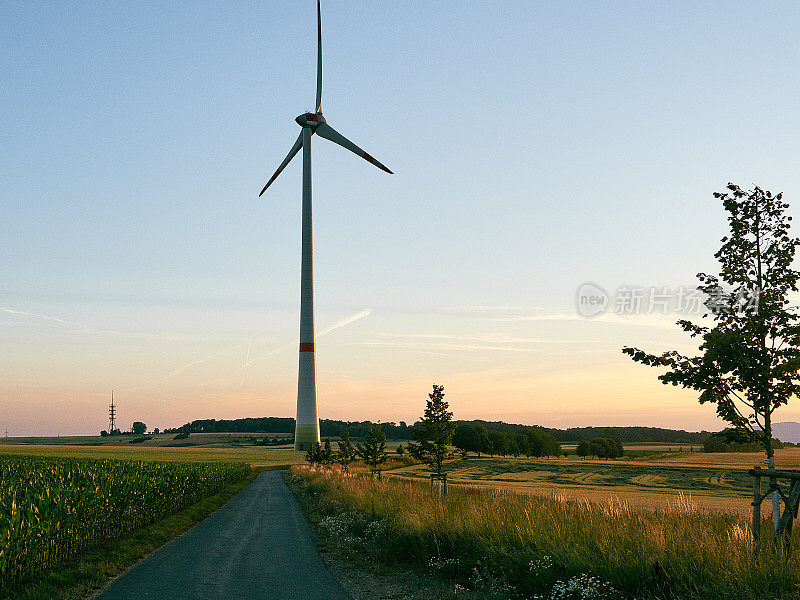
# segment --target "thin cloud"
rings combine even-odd
[[[492,334],[490,335],[479,335],[467,336],[447,334],[403,334],[385,333],[380,335],[387,337],[402,339],[437,339],[457,341],[483,342],[493,344],[558,344],[569,343],[563,340],[559,340],[539,338],[524,338]]]
[[[504,306],[482,305],[462,305],[458,306],[447,307],[445,310],[451,312],[483,313],[490,312],[502,313],[517,312],[526,312],[546,310],[544,307],[538,306]]]
[[[531,315],[515,315],[491,317],[489,320],[497,322],[527,322],[531,321],[554,322],[595,322],[634,326],[665,328],[671,329],[675,328],[675,322],[683,315],[670,315],[670,318],[661,318],[654,315],[633,315],[625,316],[614,314],[604,314],[591,317],[585,317],[577,314],[563,313]]]
[[[451,312],[472,313],[481,315],[482,319],[494,322],[589,322],[611,323],[623,325],[660,328],[673,328],[678,318],[684,318],[688,315],[670,314],[666,315],[652,314],[644,314],[622,315],[614,313],[604,313],[589,318],[576,313],[562,313],[546,312],[546,308],[538,306],[505,306],[469,305],[450,307],[446,310]]]
[[[436,343],[412,342],[390,342],[363,342],[359,345],[370,346],[376,346],[420,350],[471,351],[492,351],[513,352],[530,353],[539,352],[539,349],[528,348],[516,346],[508,346],[481,344],[458,344]]]
[[[97,335],[103,335],[139,339],[172,340],[182,341],[198,339],[200,336],[188,334],[172,333],[156,333],[127,331],[104,329],[91,325],[68,321],[63,319],[51,316],[8,308],[9,307],[0,307],[0,312],[4,312],[8,314],[14,315],[31,317],[56,323],[70,327],[74,333],[85,333]],[[201,339],[208,339],[204,335]]]

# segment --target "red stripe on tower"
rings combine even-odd
[[[372,163],[374,163],[374,161],[373,157],[366,152],[363,152],[362,157],[368,161]]]
[[[299,351],[302,352],[314,352],[315,350],[315,344],[313,343],[302,343],[301,341]]]

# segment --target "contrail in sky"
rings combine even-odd
[[[246,374],[246,370],[249,363],[249,359],[252,341],[252,338],[248,338],[248,345],[245,362],[242,368],[243,373],[240,382],[240,387],[243,385]]]
[[[365,317],[370,315],[372,313],[372,309],[366,309],[339,321],[322,331],[316,335],[317,338],[321,337],[337,329],[348,325]],[[270,351],[247,362],[243,368],[244,369],[254,362],[283,350],[296,345],[296,342],[293,341]]]
[[[173,376],[179,373],[188,368],[208,361],[219,356],[220,356],[237,348],[235,346],[222,351],[221,351],[210,356],[204,358],[184,365],[178,368],[167,375],[161,380],[162,383]]]
[[[0,307],[0,311],[10,314],[26,316],[29,316],[59,323],[72,326],[84,326],[79,324],[70,322],[57,318],[39,314],[16,310],[4,307]]]
[[[249,361],[252,339],[248,339],[248,345],[244,367],[246,368],[247,365]]]
[[[372,309],[366,309],[359,312],[336,323],[330,327],[324,330],[317,335],[318,338],[329,333],[336,329],[343,327],[363,318],[370,315],[372,313]]]

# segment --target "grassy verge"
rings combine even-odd
[[[598,505],[516,493],[498,489],[453,487],[442,502],[431,496],[428,484],[390,477],[378,484],[365,477],[347,477],[293,466],[291,486],[316,527],[323,544],[374,561],[428,570],[449,581],[459,595],[471,590],[482,598],[510,599],[595,600],[618,598],[700,600],[758,600],[800,597],[800,566],[796,557],[785,564],[774,556],[765,543],[759,562],[753,560],[747,523],[729,514],[696,513],[690,506],[676,506],[660,511],[635,511],[623,505]]]
[[[138,532],[89,550],[61,564],[54,569],[24,583],[12,590],[0,595],[0,600],[84,600],[105,586],[107,582],[155,550],[192,527],[213,513],[250,483],[261,472],[253,470],[245,479],[230,484],[216,494],[202,500],[191,506],[143,528]]]

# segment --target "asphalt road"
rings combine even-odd
[[[190,600],[290,600],[352,600],[332,575],[320,557],[300,507],[276,470],[262,473],[247,487],[219,510],[185,534],[159,549],[112,582],[94,598],[101,600],[136,600],[149,599]]]

